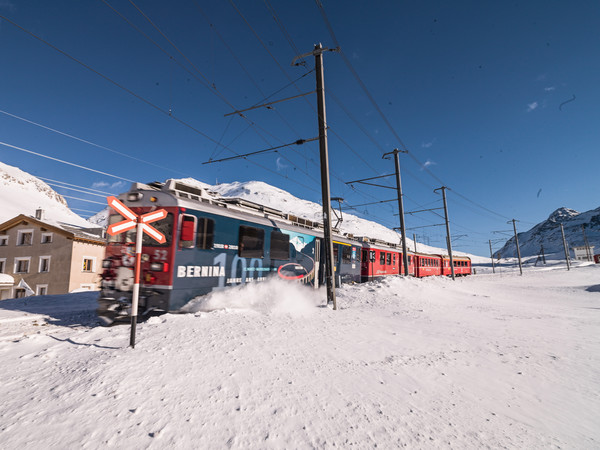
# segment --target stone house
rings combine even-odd
[[[37,211],[36,218],[22,214],[0,224],[0,300],[31,295],[46,295],[63,294],[82,289],[95,290],[99,289],[99,285],[105,246],[102,229],[83,228],[58,222],[42,220],[41,211]]]

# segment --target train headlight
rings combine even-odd
[[[132,193],[128,193],[127,198],[128,201],[132,202],[141,200],[141,199],[143,196],[143,194],[139,192],[136,192]]]
[[[162,272],[164,267],[164,263],[159,262],[155,262],[150,264],[150,270],[155,271],[160,271]]]

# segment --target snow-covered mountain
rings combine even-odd
[[[518,233],[519,245],[522,256],[534,256],[539,254],[543,244],[545,254],[564,252],[561,232],[559,224],[563,224],[566,240],[569,247],[584,245],[584,237],[582,228],[585,224],[585,232],[590,246],[600,247],[600,208],[581,213],[568,208],[562,207],[553,212],[547,219],[525,232]],[[515,237],[511,237],[506,243],[495,255],[500,254],[503,258],[516,256]]]
[[[37,209],[41,208],[43,212],[43,219],[47,221],[56,222],[88,228],[94,226],[69,209],[66,200],[43,181],[15,167],[0,162],[0,224],[20,214],[34,216]]]

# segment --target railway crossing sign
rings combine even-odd
[[[136,228],[135,262],[131,312],[131,323],[130,346],[135,348],[135,333],[136,329],[139,297],[140,279],[141,264],[142,242],[143,233],[145,233],[160,243],[165,243],[166,239],[164,235],[153,227],[148,224],[163,219],[167,216],[166,210],[162,209],[157,210],[141,215],[137,215],[114,196],[109,196],[107,199],[109,206],[123,216],[126,220],[110,225],[107,230],[108,234],[113,236],[132,229]]]
[[[126,220],[109,226],[106,232],[110,235],[116,235],[134,228],[140,222],[143,233],[144,232],[160,243],[165,243],[166,239],[165,236],[153,227],[147,224],[155,221],[163,219],[167,216],[167,212],[163,209],[154,211],[138,216],[114,196],[111,196],[107,198],[109,206],[126,218]]]

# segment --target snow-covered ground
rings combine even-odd
[[[559,264],[545,269],[527,269],[523,277],[511,270],[453,280],[442,278],[418,279],[393,278],[380,282],[344,286],[337,290],[338,311],[322,306],[325,293],[277,281],[221,292],[193,303],[188,314],[170,314],[152,318],[138,326],[136,349],[128,348],[130,326],[98,327],[94,314],[96,293],[86,293],[2,301],[0,314],[0,449],[78,448],[353,448],[449,448],[600,448],[600,265],[578,266],[569,271]]]

